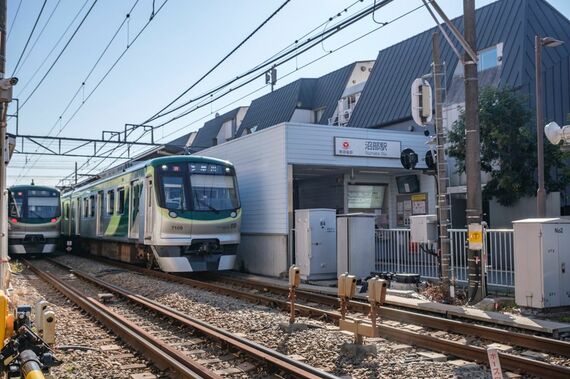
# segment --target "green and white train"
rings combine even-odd
[[[173,156],[153,159],[135,165],[118,174],[97,180],[62,194],[62,221],[61,232],[68,251],[79,250],[131,263],[144,263],[149,267],[157,266],[165,272],[185,272],[227,270],[234,268],[240,236],[241,211],[234,167],[231,163],[213,158],[190,156]]]

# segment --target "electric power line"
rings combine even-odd
[[[395,22],[412,13],[417,11],[424,6],[420,5],[394,18],[367,32],[362,34],[355,38],[345,43],[334,49],[329,51],[304,65],[286,74],[282,78],[286,77],[301,69],[306,67],[320,60],[329,55],[346,47],[371,34],[394,22]],[[266,84],[237,99],[219,108],[218,111],[230,105],[234,104],[266,87]],[[232,91],[229,91],[207,102],[202,104],[198,107],[192,108],[192,110],[184,114],[185,115],[216,101],[230,93]],[[183,129],[193,124],[210,116],[210,113],[177,130],[172,133],[168,134],[161,139],[162,140]],[[86,173],[89,174],[95,170],[106,159],[101,157],[101,160]],[[104,172],[110,168],[116,163],[118,159],[114,159],[111,163],[102,170]],[[118,146],[110,150],[109,156],[110,155],[120,146]],[[71,176],[69,175],[62,180],[65,180]],[[139,153],[133,151],[133,155]],[[119,155],[124,156],[125,152]],[[162,127],[163,125],[158,126]]]
[[[321,43],[323,40],[331,37],[342,30],[367,16],[372,12],[392,2],[394,0],[386,0],[368,7],[364,10],[352,16],[348,19],[340,23],[336,24],[328,30],[321,33],[317,36],[308,39],[300,45],[291,50],[293,52],[306,45],[312,43],[309,47],[297,52],[292,57],[286,57],[289,54],[283,54],[276,58],[266,62],[269,64],[276,62],[281,58],[285,57],[286,59],[276,64],[277,66],[283,64],[299,55],[309,50],[317,44]],[[199,100],[220,90],[252,72],[256,71],[254,68],[247,73],[229,81],[225,84],[217,87],[213,90],[194,99],[163,114],[164,115],[171,113],[192,102]],[[264,73],[250,79],[234,88],[230,88],[230,90],[213,100],[206,103],[207,105],[220,98],[228,94],[234,90],[242,87],[250,83],[254,80],[264,75]],[[187,115],[196,109],[182,113],[157,127],[162,127],[167,124]],[[105,158],[101,158],[101,160],[90,169],[89,173],[93,171],[103,162]],[[84,168],[92,160],[89,159],[81,165],[78,170]],[[109,156],[121,146],[116,146],[108,151]],[[135,141],[139,140],[147,134],[144,131]],[[101,156],[100,151],[104,148],[105,144],[102,145],[97,153]],[[124,155],[130,149],[126,149],[120,156]],[[63,180],[67,179],[70,176],[66,176]],[[115,164],[116,158],[111,164]],[[262,68],[259,64],[257,68]]]
[[[169,0],[165,0],[157,10],[153,10],[152,16],[139,31],[130,43],[125,48],[123,51],[106,72],[89,94],[83,100],[79,106],[63,126],[61,126],[57,134],[58,136],[65,129],[74,118],[80,110],[116,66],[132,45],[133,45],[159,12],[161,11],[168,1]],[[113,36],[85,78],[73,97],[68,103],[66,107],[56,122],[52,127],[48,133],[48,136],[62,118],[63,114],[67,111],[81,90],[86,82],[92,74],[100,61],[127,21],[130,17],[130,15],[140,0],[136,0]],[[24,173],[20,176],[25,176],[32,168],[34,164]],[[38,158],[36,162],[40,159]]]
[[[51,20],[54,14],[58,8],[62,0],[58,0],[54,8],[53,8],[46,21],[42,28],[38,34],[31,47],[28,51],[22,62],[20,69],[24,66],[31,54],[31,53],[34,49],[37,43],[40,39]]]
[[[22,87],[18,86],[18,97],[21,97],[21,95],[28,87],[36,76],[39,71],[44,65],[59,44],[63,39],[71,27],[75,22],[83,10],[86,6],[90,0],[86,0],[81,7],[76,13],[72,21],[68,24],[66,28],[57,41],[50,50],[50,51],[42,61],[27,81]]]
[[[22,0],[20,0],[15,13],[14,18],[13,18],[11,23],[10,28],[6,37],[6,43],[9,39],[10,35],[19,13],[20,8],[22,4]]]
[[[308,45],[311,45],[292,57],[293,58],[312,48],[316,44],[320,43],[336,34],[345,28],[359,21],[377,9],[382,8],[394,0],[384,0],[376,4],[368,7],[347,19],[334,25],[329,29],[322,32],[316,36],[308,39],[296,45],[294,49],[281,54],[269,60],[265,60],[265,64],[260,64],[246,72],[232,79],[210,91],[195,98],[189,100],[182,104],[177,106],[170,110],[162,113],[151,120],[154,120],[163,117],[176,111],[194,102],[210,95],[230,85],[243,78],[256,73],[268,66],[275,63],[276,67],[292,58],[285,58],[292,53]],[[256,79],[264,75],[265,71],[257,75]],[[281,59],[286,59],[278,64]],[[321,41],[315,41],[319,39]]]
[[[287,5],[291,0],[287,0],[278,7],[278,8],[249,34],[237,45],[219,61],[204,74],[196,81],[175,98],[160,110],[157,112],[147,120],[141,124],[145,124],[153,120],[157,116],[185,95],[208,76],[232,55],[251,38],[265,25]]]
[[[18,59],[14,69],[13,72],[12,76],[15,76],[17,72],[18,67],[22,58],[23,57],[26,50],[35,30],[47,3],[47,0],[44,0],[38,16],[37,16],[32,29],[29,35],[22,51]]]
[[[42,78],[37,84],[28,96],[23,102],[20,107],[20,111],[34,94],[44,81],[59,60],[69,45],[72,41],[83,24],[93,9],[98,0],[94,0],[94,1],[73,33],[63,48]]]

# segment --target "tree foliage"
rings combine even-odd
[[[536,139],[533,128],[531,128],[532,114],[525,104],[521,95],[511,89],[498,89],[489,87],[482,90],[479,97],[479,114],[481,149],[481,169],[488,174],[489,178],[483,190],[483,195],[485,199],[496,198],[499,203],[506,206],[514,205],[520,198],[527,196],[534,196],[537,188],[535,179],[536,165]],[[558,147],[545,142],[545,179],[547,190],[552,191],[563,190],[568,183],[568,170],[565,166],[563,154]],[[448,133],[448,153],[450,157],[456,158],[458,172],[465,173],[465,118],[462,111],[459,119],[453,123],[452,128]]]

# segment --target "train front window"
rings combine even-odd
[[[186,209],[185,193],[184,188],[184,177],[176,175],[176,176],[167,174],[162,176],[163,203],[165,208],[169,209],[178,210],[182,210]]]
[[[29,196],[28,199],[28,218],[37,219],[45,219],[57,217],[59,216],[59,197]]]
[[[10,217],[19,218],[23,216],[23,211],[22,213],[23,207],[24,197],[22,192],[18,192],[14,193],[10,193],[9,200],[9,213]]]
[[[231,168],[216,164],[196,164],[192,163],[189,165],[190,173],[190,179],[192,194],[192,209],[198,211],[209,211],[232,210],[239,207],[239,203],[236,189],[235,176]]]

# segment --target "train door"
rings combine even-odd
[[[129,198],[129,238],[135,239],[139,239],[139,229],[141,218],[141,211],[140,209],[141,201],[142,183],[138,179],[131,181],[130,190],[131,195]]]
[[[145,209],[144,216],[145,220],[144,235],[145,240],[152,240],[153,224],[153,191],[153,183],[152,176],[147,176],[145,179]]]
[[[99,191],[97,194],[96,199],[96,235],[100,237],[103,233],[102,234],[103,225],[102,227],[103,206],[103,191]]]

